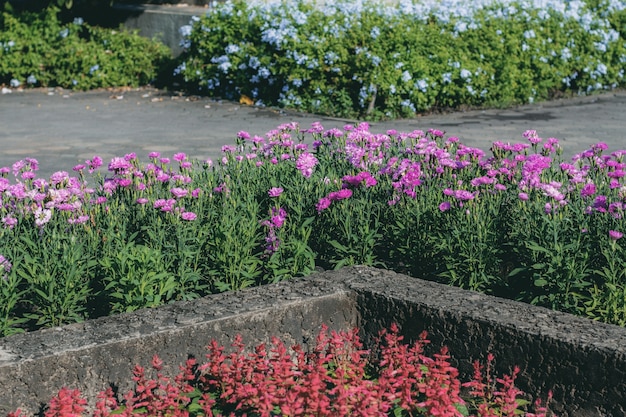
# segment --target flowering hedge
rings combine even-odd
[[[308,416],[359,417],[390,416],[456,417],[473,416],[511,416],[544,417],[551,414],[539,399],[535,403],[535,413],[526,411],[528,402],[514,383],[520,368],[515,368],[512,374],[497,378],[492,374],[493,355],[488,354],[486,367],[475,361],[473,379],[462,384],[458,377],[458,370],[450,365],[450,355],[445,347],[431,357],[424,354],[424,348],[429,342],[424,331],[420,339],[410,345],[404,344],[396,325],[381,333],[377,358],[363,347],[355,330],[348,332],[329,332],[324,325],[311,352],[307,353],[298,344],[289,349],[275,337],[269,347],[262,343],[249,353],[245,353],[241,336],[237,336],[233,344],[234,352],[225,355],[224,348],[213,341],[209,345],[206,363],[198,364],[194,358],[189,359],[175,378],[169,378],[162,374],[163,362],[155,355],[152,361],[153,379],[142,366],[135,366],[132,377],[137,387],[124,395],[123,405],[110,387],[99,395],[93,417],[124,416],[168,416],[177,417],[200,416],[284,416],[301,417]],[[87,403],[78,390],[65,387],[48,404],[44,417],[76,417],[84,414]],[[7,417],[25,417],[19,410]],[[462,386],[467,391],[462,395]]]
[[[17,331],[55,325],[203,296],[211,292],[233,290],[310,274],[317,267],[326,269],[358,264],[388,268],[414,276],[532,303],[620,325],[626,324],[626,259],[622,242],[626,195],[624,151],[609,152],[602,142],[575,156],[571,162],[561,162],[558,139],[542,140],[535,131],[524,132],[527,143],[492,143],[492,157],[436,130],[374,134],[366,123],[327,130],[318,122],[303,131],[293,122],[268,132],[264,138],[239,131],[236,145],[225,146],[220,161],[190,161],[183,152],[169,158],[151,152],[148,163],[142,163],[134,153],[112,159],[103,177],[99,156],[74,167],[77,177],[60,170],[47,179],[36,177],[37,160],[27,158],[0,170],[0,247],[0,331],[6,335]]]
[[[583,94],[625,85],[626,43],[626,5],[620,1],[511,0],[455,1],[406,0],[389,2],[348,0],[328,2],[299,1],[230,1],[214,5],[205,16],[195,18],[181,30],[186,51],[175,73],[182,76],[191,90],[228,99],[250,99],[258,104],[277,105],[337,116],[377,118],[407,117],[430,109],[464,106],[495,106],[530,102],[565,93]]]

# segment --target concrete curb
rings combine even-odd
[[[243,334],[245,344],[253,345],[277,335],[287,343],[300,343],[306,348],[324,322],[334,329],[359,328],[366,347],[381,329],[398,322],[408,340],[414,339],[423,330],[428,330],[434,351],[447,344],[461,375],[472,375],[471,362],[491,352],[496,356],[496,371],[509,374],[514,365],[520,365],[521,371],[517,385],[529,394],[545,396],[549,388],[555,393],[551,409],[564,417],[603,416],[623,416],[626,411],[626,329],[578,318],[565,314],[417,279],[387,271],[363,267],[351,267],[339,271],[318,273],[309,277],[241,291],[210,296],[197,300],[50,329],[0,339],[0,413],[6,413],[19,407],[28,412],[37,412],[36,407],[46,402],[63,386],[78,388],[90,398],[113,383],[122,393],[128,390],[132,367],[136,364],[148,365],[156,352],[167,364],[164,372],[173,374],[190,355],[202,359],[209,340],[214,338],[226,346],[238,334]]]

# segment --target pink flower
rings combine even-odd
[[[451,206],[450,202],[445,201],[447,202],[442,202],[439,206],[439,210],[443,212],[444,212],[450,209],[451,207]]]
[[[156,159],[160,157],[160,152],[150,152],[148,155],[148,157],[152,159]]]
[[[523,201],[527,201],[529,198],[528,194],[524,192],[521,192],[518,194],[518,198]]]
[[[14,227],[18,222],[17,218],[12,217],[12,216],[9,215],[2,218],[2,224],[3,222],[5,228],[11,229],[15,228]]]
[[[615,230],[609,230],[609,237],[613,240],[615,241],[623,237],[623,233]]]
[[[186,211],[181,214],[181,218],[184,220],[191,221],[195,220],[197,217],[197,215],[193,212]]]
[[[273,187],[268,191],[268,195],[271,197],[277,197],[281,195],[283,193],[284,189],[279,187]]]
[[[308,152],[303,152],[298,158],[296,162],[296,168],[302,173],[304,177],[308,178],[312,175],[314,167],[317,165],[318,161],[316,157]]]
[[[146,198],[138,198],[136,201],[137,204],[143,205],[149,202],[150,201]]]
[[[186,154],[181,152],[182,153],[178,153],[174,154],[173,159],[176,161],[180,162],[184,161],[187,157]]]

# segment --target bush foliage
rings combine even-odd
[[[80,18],[76,18],[70,23],[61,23],[58,9],[51,7],[37,12],[29,11],[15,12],[3,11],[0,15],[0,46],[0,83],[14,87],[23,86],[57,86],[82,90],[106,87],[147,85],[156,77],[160,68],[170,60],[171,53],[166,46],[123,30],[112,30],[89,25]]]
[[[182,74],[190,90],[234,100],[245,94],[259,104],[280,105],[320,114],[349,117],[385,118],[410,117],[417,112],[461,106],[500,106],[546,99],[561,94],[583,94],[625,85],[624,68],[626,61],[625,25],[626,11],[623,1],[504,1],[448,2],[407,0],[398,2],[352,1],[326,2],[322,5],[306,0],[286,2],[226,2],[210,9],[206,16],[197,18],[183,29],[187,51],[176,72]]]

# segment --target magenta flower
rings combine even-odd
[[[581,190],[581,193],[580,193],[583,198],[591,196],[595,194],[596,192],[596,188],[595,184],[591,183],[586,183]]]
[[[136,201],[137,204],[143,205],[148,203],[150,201],[146,198],[138,198]]]
[[[280,187],[273,187],[268,191],[268,195],[273,198],[278,197],[283,193],[284,189]]]
[[[126,178],[122,178],[117,180],[117,184],[121,187],[125,188],[130,186],[132,184],[132,180]]]
[[[102,158],[98,156],[94,156],[91,160],[86,160],[85,163],[89,168],[89,172],[91,173],[97,169],[101,166],[102,166],[103,162]]]
[[[523,201],[527,201],[529,198],[528,194],[524,192],[521,192],[518,194],[518,198]]]
[[[285,221],[287,216],[287,211],[283,208],[272,208],[271,211],[271,222],[273,227],[279,228],[283,225]]]
[[[613,240],[615,241],[623,237],[623,233],[615,230],[609,230],[609,237]]]
[[[324,197],[319,200],[317,206],[316,204],[316,209],[318,212],[319,213],[326,209],[331,205],[331,201],[330,198]]]
[[[192,221],[196,219],[197,217],[197,215],[193,212],[186,211],[181,214],[181,218],[184,220],[188,221]]]
[[[318,161],[314,155],[307,152],[303,152],[298,158],[296,162],[296,168],[302,173],[304,177],[308,178],[312,175],[314,167],[317,165]]]
[[[337,201],[346,199],[350,198],[353,194],[352,190],[348,189],[342,189],[342,190],[334,192],[329,193],[328,198],[332,201]]]
[[[442,212],[448,211],[451,207],[451,206],[450,202],[446,201],[444,202],[442,202],[439,206],[439,210]]]
[[[148,157],[152,159],[156,159],[160,157],[160,152],[150,152],[148,155]]]

